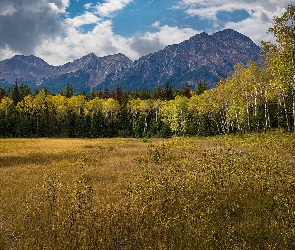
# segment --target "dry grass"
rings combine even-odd
[[[134,139],[0,139],[0,249],[170,249],[294,249],[295,225],[295,135],[275,131],[267,134],[253,134],[238,136],[221,136],[209,138],[173,138],[165,140],[151,139],[146,143],[142,140]]]
[[[124,186],[128,181],[132,181],[133,173],[138,170],[137,166],[136,157],[146,153],[149,144],[137,139],[0,139],[0,185],[2,205],[9,205],[15,208],[19,208],[25,197],[30,197],[42,183],[46,174],[53,172],[57,174],[62,182],[70,182],[80,173],[91,177],[93,181],[93,186],[97,191],[101,190],[106,195],[114,195],[112,190],[120,190],[120,186]],[[156,141],[150,143],[158,143]]]
[[[45,199],[44,194],[43,186],[47,176],[53,176],[60,185],[67,187],[73,187],[78,178],[85,176],[91,180],[91,186],[95,194],[94,201],[99,202],[103,198],[104,202],[108,203],[112,203],[124,196],[124,191],[129,184],[135,181],[136,176],[138,176],[138,165],[136,158],[146,152],[150,143],[158,143],[157,139],[145,144],[142,140],[134,139],[123,139],[120,138],[116,139],[0,139],[0,228],[8,233],[7,238],[11,237],[11,225],[17,225],[23,215],[27,203],[30,206],[36,206],[40,200]]]

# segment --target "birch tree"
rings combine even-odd
[[[274,25],[269,30],[269,32],[274,34],[277,42],[277,55],[279,59],[275,61],[276,63],[274,69],[277,73],[283,74],[283,79],[282,77],[278,78],[281,80],[284,79],[287,83],[288,87],[291,89],[292,97],[292,103],[293,125],[293,132],[295,129],[295,5],[290,4],[284,14],[280,17],[275,17],[273,21],[274,21]]]

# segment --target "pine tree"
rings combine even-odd
[[[171,100],[175,99],[174,98],[174,95],[172,87],[169,83],[166,83],[164,93],[164,99],[168,101]]]
[[[11,92],[11,97],[15,106],[17,105],[17,104],[21,99],[20,93],[19,91],[17,79],[16,80],[14,86]]]
[[[65,95],[67,98],[71,98],[72,97],[74,92],[73,88],[70,83],[68,83],[65,88]]]
[[[185,84],[182,91],[182,95],[188,98],[191,98],[190,88],[190,84],[189,83],[185,83]]]
[[[206,81],[200,81],[197,86],[196,91],[195,91],[197,95],[201,95],[204,91],[208,90],[208,88],[206,84]]]

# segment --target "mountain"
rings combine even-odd
[[[239,62],[245,65],[251,60],[258,61],[261,66],[262,62],[259,56],[260,52],[260,47],[255,44],[251,39],[231,29],[218,32],[213,35],[209,35],[205,33],[198,34],[179,44],[168,46],[162,50],[145,56],[134,62],[133,67],[128,70],[118,82],[125,88],[129,86],[132,88],[137,88],[143,86],[149,89],[158,86],[162,86],[167,82],[176,88],[182,88],[187,81],[193,86],[201,81],[206,80],[208,86],[212,88],[221,77],[225,78],[234,73],[233,66]]]
[[[54,74],[54,66],[50,65],[43,60],[39,58],[34,56],[29,56],[17,55],[9,59],[0,62],[0,82],[1,86],[4,85],[9,86],[15,82],[16,78],[19,78],[23,82],[27,83],[31,83],[31,85],[39,84],[42,80],[46,76]]]
[[[0,85],[8,86],[8,84],[14,83],[17,77],[19,83],[23,83],[27,84],[31,87],[42,87],[40,88],[48,87],[48,89],[54,92],[64,88],[69,82],[77,92],[84,91],[88,91],[105,81],[107,77],[111,82],[121,77],[122,73],[132,66],[133,62],[128,58],[122,54],[113,55],[102,57],[98,57],[93,53],[90,54],[85,56],[72,62],[67,63],[61,66],[51,66],[41,59],[34,56],[15,56],[12,58],[0,62]]]
[[[111,89],[119,85],[124,89],[140,89],[143,87],[150,89],[170,83],[175,88],[182,88],[186,82],[190,83],[194,88],[200,81],[206,80],[208,86],[212,88],[218,81],[221,77],[226,78],[234,72],[233,67],[236,63],[241,63],[245,65],[251,60],[258,61],[261,66],[263,62],[259,56],[260,52],[260,47],[255,44],[251,39],[231,29],[227,29],[211,35],[203,33],[194,36],[189,39],[178,44],[170,45],[157,52],[146,55],[133,62],[129,58],[122,54],[118,54],[102,57],[98,57],[93,53],[85,56],[72,62],[67,63],[61,66],[54,66],[50,65],[38,57],[18,55],[6,60],[0,61],[0,86],[11,86],[17,77],[19,83],[23,83],[27,84],[31,87],[38,87],[42,88],[46,87],[53,92],[63,89],[68,82],[73,86],[76,92],[87,91],[93,88],[100,89],[107,87]]]

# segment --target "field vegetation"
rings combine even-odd
[[[295,135],[278,130],[262,134],[226,135],[211,137],[175,137],[166,139],[0,139],[0,249],[295,249],[295,224]]]

